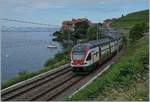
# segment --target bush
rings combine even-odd
[[[46,67],[50,65],[54,64],[60,61],[64,60],[68,61],[69,59],[68,50],[63,51],[65,52],[57,53],[52,60],[52,58],[51,58],[46,61],[44,65]]]
[[[142,35],[146,32],[148,32],[148,24],[144,23],[138,23],[132,27],[130,31],[129,38],[131,42],[135,42],[135,41],[140,39],[140,38],[144,36]]]
[[[90,25],[90,26],[87,31],[87,39],[90,40],[96,40],[97,36],[97,29],[96,25]]]

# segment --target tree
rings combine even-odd
[[[87,28],[88,30],[89,25],[87,21],[81,21],[83,22],[79,22],[75,23],[74,30],[75,34],[78,34],[82,36],[82,35],[87,33]]]
[[[148,32],[148,24],[144,23],[138,23],[132,27],[129,34],[129,38],[131,42],[134,42],[139,39],[143,36],[143,33]]]
[[[62,33],[59,31],[57,31],[53,33],[53,36],[57,36]]]
[[[63,30],[62,35],[61,33],[61,38],[65,40],[69,40],[68,39],[70,35],[68,35],[72,33],[71,32],[70,30]]]
[[[87,30],[89,26],[89,23],[86,21],[81,21],[83,22],[79,22],[75,23],[74,27],[74,31],[72,35],[73,41],[75,45],[78,41],[78,39],[85,38],[86,34],[87,34]]]
[[[97,26],[95,25],[90,25],[90,26],[87,31],[87,39],[90,40],[96,40],[97,34]]]
[[[52,34],[57,37],[52,40],[56,41],[54,40],[59,41],[63,42],[64,40],[68,40],[70,36],[71,32],[70,30],[63,30],[63,32],[57,31]]]

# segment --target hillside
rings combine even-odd
[[[117,28],[121,28],[119,27],[123,28],[122,27],[126,28],[130,28],[131,27],[137,23],[143,22],[148,23],[149,21],[149,10],[142,10],[144,11],[140,11],[128,14],[113,21],[112,22],[111,26]]]

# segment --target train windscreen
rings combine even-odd
[[[74,52],[73,55],[73,59],[75,60],[79,60],[83,59],[84,55],[84,52]]]

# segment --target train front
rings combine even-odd
[[[88,70],[89,64],[87,58],[89,54],[90,49],[90,45],[88,44],[76,44],[78,45],[74,46],[71,52],[71,57],[70,55],[71,59],[71,65],[73,68],[73,72],[87,72]]]

